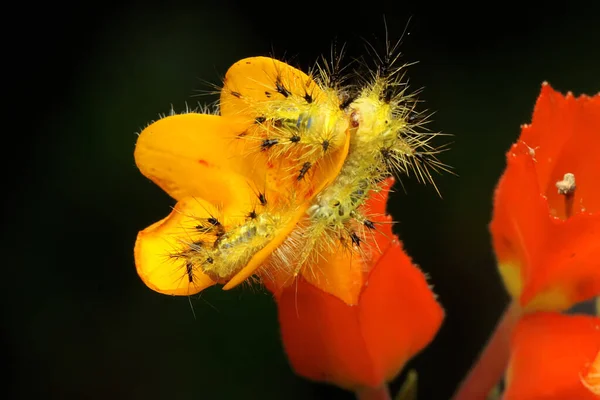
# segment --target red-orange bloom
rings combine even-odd
[[[352,257],[350,253],[340,253],[330,257],[329,264],[320,267],[360,271],[351,286],[358,288],[356,297],[352,302],[345,301],[326,292],[303,277],[294,284],[275,292],[284,347],[292,366],[298,374],[310,379],[329,382],[345,388],[356,390],[361,387],[377,387],[395,377],[407,361],[429,344],[438,330],[444,317],[443,309],[437,302],[423,274],[403,251],[400,242],[393,237],[389,217],[384,216],[389,187],[384,189],[384,196],[377,196],[369,201],[370,211],[383,216],[374,222],[380,222],[381,231],[370,245],[361,247],[373,254],[369,262],[362,262],[360,257]]]
[[[575,97],[569,92],[565,97],[544,83],[533,114],[532,124],[524,126],[518,142],[512,146],[507,155],[507,167],[496,190],[491,231],[500,272],[510,293],[527,310],[564,310],[576,303],[600,295],[600,164],[598,154],[600,147],[600,95]]]
[[[506,379],[507,384],[503,400],[556,400],[575,399],[582,400],[598,398],[598,393],[594,394],[594,373],[597,373],[598,366],[593,363],[600,349],[600,318],[589,316],[572,316],[555,313],[541,312],[524,316],[517,325],[511,342],[511,356]],[[596,391],[598,383],[596,378]]]

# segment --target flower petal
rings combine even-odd
[[[376,264],[384,251],[388,248],[390,243],[395,237],[392,231],[392,218],[386,214],[386,207],[389,191],[394,182],[394,178],[388,178],[382,184],[379,192],[370,196],[363,208],[364,215],[371,215],[370,219],[375,229],[364,228],[364,237],[359,248],[355,246],[349,248],[340,244],[338,248],[328,252],[322,252],[313,264],[302,272],[303,278],[312,285],[340,299],[349,305],[357,305],[364,281],[372,266]],[[294,278],[288,270],[282,271],[274,266],[268,264],[261,275],[264,284],[276,297],[286,286],[295,285]]]
[[[257,104],[264,103],[271,103],[275,100],[284,100],[287,96],[286,92],[304,96],[308,93],[314,102],[320,102],[323,98],[324,94],[314,80],[303,72],[281,61],[267,57],[250,57],[239,61],[229,68],[224,79],[224,86],[221,92],[220,103],[220,111],[223,116],[239,118],[248,123],[253,123],[257,116],[253,112]],[[278,82],[281,86],[277,87]]]
[[[544,244],[545,232],[548,225],[548,215],[545,209],[546,204],[538,189],[534,168],[534,160],[526,155],[527,150],[522,142],[517,142],[511,149],[507,155],[507,167],[496,188],[492,220],[490,226],[495,251],[499,268],[509,293],[516,298],[520,297],[525,282],[531,274],[532,262],[532,256],[540,252]]]
[[[150,288],[160,293],[172,295],[193,295],[216,283],[212,278],[195,268],[189,267],[185,259],[176,256],[196,241],[200,240],[202,235],[194,231],[194,226],[198,224],[198,218],[207,218],[217,214],[217,209],[205,201],[188,198],[179,202],[169,216],[139,232],[134,249],[134,254],[137,271],[143,282]]]
[[[400,371],[406,362],[427,346],[434,338],[444,318],[444,313],[424,275],[411,261],[399,242],[393,242],[390,247],[381,258],[369,277],[361,299],[360,314],[365,342],[369,344],[369,350],[372,355],[378,355],[379,361],[386,373],[386,380],[392,380]]]
[[[245,140],[236,140],[237,135],[245,131],[247,125],[234,122],[215,115],[188,113],[164,118],[153,123],[143,130],[137,141],[134,155],[136,163],[141,172],[177,200],[190,196],[201,198],[215,204],[238,207],[249,202],[251,198],[256,198],[251,185],[255,182],[263,182],[266,175],[266,161],[244,156],[247,152]]]
[[[556,313],[536,313],[524,316],[517,326],[512,339],[511,354],[503,400],[527,400],[531,399],[548,400],[555,400],[575,399],[582,400],[599,398],[584,386],[580,378],[587,373],[590,365],[600,348],[600,318],[588,316],[569,316]]]
[[[600,94],[593,97],[583,96],[576,98],[571,94],[561,95],[545,83],[535,108],[531,125],[524,126],[520,139],[507,153],[507,168],[497,187],[494,204],[494,214],[490,227],[501,274],[511,296],[519,298],[524,310],[561,310],[600,294],[600,261],[600,186],[600,170],[595,152],[600,145]],[[558,194],[556,183],[563,180],[568,172],[575,175],[574,193]]]
[[[422,272],[413,265],[398,242],[393,242],[370,273],[361,293],[358,305],[350,306],[338,298],[324,292],[301,278],[292,286],[285,288],[277,299],[280,323],[284,345],[290,361],[297,373],[310,379],[329,382],[350,389],[365,386],[375,387],[394,377],[409,359],[419,352],[433,339],[443,319],[443,312],[430,289]]]
[[[565,173],[573,173],[576,178],[577,189],[574,194],[573,204],[576,210],[585,210],[589,212],[600,212],[600,174],[597,164],[597,150],[600,146],[600,93],[592,97],[583,95],[577,98],[570,92],[565,96],[553,90],[548,83],[544,83],[535,107],[531,124],[523,127],[521,139],[535,154],[537,175],[541,192],[547,196],[553,215],[564,216],[564,196],[559,194],[555,186],[556,182],[562,180]]]
[[[391,177],[383,183],[381,192],[371,195],[364,207],[367,215],[373,215],[371,220],[376,228],[375,230],[365,229],[365,240],[361,242],[360,247],[355,246],[351,249],[347,248],[341,248],[328,254],[322,254],[319,258],[317,263],[311,266],[310,270],[304,271],[302,275],[309,283],[325,292],[333,295],[349,305],[356,305],[365,279],[369,273],[372,266],[376,265],[379,260],[395,238],[392,232],[392,217],[387,215],[385,206],[389,195],[389,191],[394,181]]]
[[[600,247],[598,243],[600,236],[600,214],[579,213],[566,220],[562,220],[549,216],[547,201],[540,193],[536,178],[535,162],[523,143],[519,142],[512,148],[507,157],[507,168],[499,183],[496,193],[494,215],[490,227],[501,274],[508,289],[513,297],[520,297],[521,305],[528,310],[564,310],[579,302],[600,295],[600,276],[598,272],[600,255]]]
[[[564,310],[577,303],[591,299],[600,294],[600,214],[594,215],[579,214],[564,222],[555,220],[547,231],[546,251],[531,270],[531,275],[521,295],[521,304],[528,304],[528,309]]]

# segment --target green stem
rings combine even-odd
[[[513,330],[521,315],[521,310],[517,299],[509,305],[502,316],[479,358],[459,387],[452,399],[455,400],[468,400],[485,399],[490,392],[494,387],[502,378],[508,365],[510,350],[510,341]]]
[[[375,388],[364,388],[356,391],[355,393],[357,400],[391,400],[392,398],[388,388],[387,383]]]

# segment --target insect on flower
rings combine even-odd
[[[149,287],[159,292],[176,295],[191,295],[217,283],[224,284],[224,289],[231,289],[257,273],[264,279],[270,279],[280,286],[289,285],[299,273],[319,275],[312,267],[323,254],[339,251],[357,251],[368,257],[361,249],[377,229],[365,201],[379,191],[386,177],[415,174],[419,180],[433,182],[430,171],[448,170],[435,156],[441,151],[430,143],[436,135],[418,131],[423,121],[415,110],[415,99],[402,79],[405,65],[399,65],[397,46],[388,46],[385,56],[377,59],[377,67],[357,86],[345,85],[338,58],[329,63],[319,63],[309,75],[270,57],[252,57],[237,62],[226,72],[217,114],[203,110],[170,115],[151,124],[140,133],[134,157],[140,170],[178,201],[170,216],[140,232],[134,249],[138,274]]]

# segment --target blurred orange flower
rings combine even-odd
[[[510,360],[506,378],[506,389],[502,400],[536,400],[598,399],[598,380],[599,360],[594,361],[600,350],[600,318],[591,316],[575,315],[566,315],[550,312],[539,312],[524,316],[517,325],[512,339]]]
[[[540,310],[565,310],[574,304],[600,295],[600,164],[598,154],[600,147],[600,95],[575,97],[569,92],[565,97],[544,83],[535,107],[531,124],[523,126],[519,141],[513,145],[507,155],[507,167],[498,185],[495,196],[493,218],[490,226],[499,269],[505,284],[512,297],[518,300],[525,311]]]
[[[330,254],[320,267],[329,270],[324,276],[354,276],[354,281],[346,281],[346,292],[353,294],[344,300],[325,291],[305,276],[297,280],[295,284],[275,291],[284,346],[292,366],[298,374],[314,380],[329,382],[348,389],[356,390],[362,387],[378,387],[396,376],[407,361],[429,344],[437,333],[444,317],[444,312],[431,290],[423,273],[413,264],[392,232],[389,216],[384,215],[391,178],[383,191],[384,195],[371,198],[367,205],[371,212],[382,216],[374,222],[380,224],[380,232],[369,245],[361,247],[371,253],[366,260],[346,252]]]

